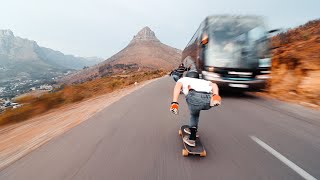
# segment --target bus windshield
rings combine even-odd
[[[269,43],[266,35],[266,31],[264,26],[259,21],[251,22],[243,22],[239,21],[226,23],[226,22],[218,24],[217,23],[213,24],[208,28],[207,32],[209,36],[209,43],[204,49],[205,62],[204,63],[205,66],[223,67],[230,68],[259,68],[259,60],[268,58],[269,54]]]

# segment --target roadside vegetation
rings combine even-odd
[[[0,115],[0,125],[15,123],[26,120],[46,112],[52,109],[64,106],[65,105],[74,103],[104,94],[112,92],[119,89],[125,88],[132,85],[136,82],[140,82],[164,76],[166,72],[157,70],[159,71],[145,72],[139,73],[126,76],[119,76],[105,77],[98,79],[82,83],[83,84],[65,85],[61,86],[61,88],[56,90],[53,92],[42,95],[38,97],[32,96],[26,96],[16,100],[24,106],[16,109],[7,109],[4,113]]]

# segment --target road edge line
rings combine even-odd
[[[251,139],[259,145],[270,153],[282,162],[293,170],[297,173],[302,177],[307,180],[317,180],[317,179],[304,170],[298,166],[281,154],[268,145],[258,138],[254,136],[249,136]]]

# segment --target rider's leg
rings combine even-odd
[[[196,134],[198,130],[198,126],[200,113],[201,110],[207,110],[211,108],[210,105],[210,95],[193,92],[189,92],[189,93],[186,98],[187,98],[187,102],[190,113],[190,120],[189,125],[190,135],[188,139],[192,141],[194,141],[196,138]],[[191,142],[194,143],[195,146],[195,142]]]
[[[191,110],[190,108],[190,117],[191,115],[189,125],[190,128],[194,127],[198,127],[200,112],[200,110]]]
[[[190,104],[189,103],[190,117],[189,127],[190,131],[190,135],[189,139],[191,140],[195,140],[196,139],[196,135],[199,121],[200,111],[198,108],[199,107],[194,107],[194,105]]]
[[[172,75],[172,76],[175,82],[176,81],[177,82],[180,78],[178,75]]]

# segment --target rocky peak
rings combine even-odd
[[[160,42],[159,41],[155,35],[155,33],[148,27],[144,27],[144,28],[140,30],[137,34],[137,35],[134,36],[131,42],[131,43],[135,42],[146,41],[156,41]]]
[[[9,37],[7,36],[12,37],[14,36],[12,31],[10,30],[0,30],[0,37]]]

